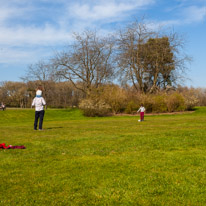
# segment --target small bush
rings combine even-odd
[[[186,108],[187,110],[191,110],[197,105],[198,105],[199,102],[197,98],[193,95],[189,96],[191,95],[188,95],[183,98],[185,98],[185,102]]]
[[[109,105],[113,113],[117,113],[122,112],[125,110],[127,103],[127,98],[125,90],[121,88],[117,85],[107,85],[104,89],[103,93],[101,97],[104,101],[105,102]]]
[[[153,98],[151,98],[151,95],[142,95],[141,97],[141,101],[139,103],[139,107],[141,103],[143,104],[146,109],[146,112],[150,113],[151,111],[152,113],[153,103]]]
[[[127,105],[126,110],[125,108],[125,113],[129,114],[133,114],[134,113],[138,110],[138,106],[134,101],[130,101]]]
[[[191,110],[196,106],[198,105],[199,101],[195,94],[192,90],[190,90],[181,94],[184,96],[186,108],[187,110]]]
[[[162,112],[160,113],[164,112],[167,112],[167,106],[165,98],[165,96],[157,95],[159,96],[155,96],[153,97],[152,112]]]
[[[111,111],[110,107],[106,103],[101,100],[87,99],[85,99],[80,102],[79,107],[83,112],[84,115],[87,116],[91,117],[100,116],[107,116],[109,115]]]
[[[183,96],[180,94],[176,92],[172,94],[167,97],[167,107],[169,112],[181,111],[185,111],[186,109],[185,101]]]

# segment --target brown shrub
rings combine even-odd
[[[87,116],[93,117],[98,116],[107,116],[111,113],[111,109],[110,106],[101,100],[97,99],[99,100],[91,99],[84,99],[80,102],[79,107],[83,112],[84,115]]]
[[[158,114],[158,112],[162,113],[163,112],[167,112],[168,108],[167,109],[166,96],[164,95],[158,95],[153,97],[152,112],[157,112]]]
[[[184,98],[180,93],[176,92],[174,93],[173,93],[167,97],[167,107],[169,112],[181,111],[185,111],[186,109],[185,100]]]
[[[102,100],[109,105],[113,113],[117,113],[125,110],[127,103],[127,98],[125,90],[117,85],[107,85],[104,89],[103,93],[101,97]]]
[[[126,107],[125,112],[125,113],[129,114],[133,114],[136,113],[137,109],[138,110],[139,105],[132,100],[132,101],[129,102]]]

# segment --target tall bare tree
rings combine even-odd
[[[68,51],[57,54],[54,60],[54,63],[58,69],[57,74],[62,77],[71,81],[74,86],[78,89],[82,91],[87,95],[91,92],[92,88],[98,88],[101,84],[106,82],[112,78],[114,66],[113,65],[112,53],[114,44],[112,40],[109,38],[98,37],[96,32],[86,31],[82,34],[75,34],[75,40],[71,46],[70,44]]]
[[[26,82],[31,81],[35,81],[37,80],[42,82],[47,81],[56,81],[57,79],[56,75],[55,74],[55,70],[54,65],[46,62],[42,60],[41,60],[37,62],[37,63],[29,65],[29,66],[26,72],[25,76],[21,77],[22,80]]]
[[[42,91],[43,89],[45,99],[47,100],[51,89],[52,89],[54,82],[56,82],[58,77],[55,74],[56,71],[54,67],[55,65],[48,62],[48,63],[42,60],[41,60],[36,63],[29,66],[25,75],[26,76],[21,77],[22,80],[27,83],[32,82],[33,87],[28,89],[33,90],[33,92],[39,87],[37,86],[41,86]]]

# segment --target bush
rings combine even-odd
[[[107,116],[111,113],[111,109],[104,101],[100,100],[89,99],[85,99],[80,102],[79,107],[83,112],[84,115],[87,116],[91,117],[100,116]]]
[[[127,104],[126,110],[125,108],[125,113],[130,114],[131,114],[135,113],[138,109],[138,106],[133,100],[131,101]]]
[[[172,94],[167,97],[167,107],[169,112],[180,111],[185,111],[186,109],[185,101],[184,97],[180,94],[176,92]]]
[[[165,96],[157,95],[159,96],[155,96],[153,97],[152,112],[167,112],[167,108],[166,99],[165,101],[166,97]]]
[[[197,98],[193,95],[189,96],[191,95],[188,95],[184,97],[185,99],[185,103],[187,111],[188,110],[192,110],[196,105],[197,107],[197,105],[199,102]]]
[[[141,103],[143,104],[146,109],[146,112],[150,113],[151,111],[152,113],[153,103],[153,98],[152,100],[151,95],[141,95],[141,101],[139,103],[139,107]]]
[[[116,113],[124,111],[126,107],[127,102],[127,98],[125,90],[121,88],[117,85],[107,85],[104,89],[103,93],[101,97],[104,101],[105,102],[109,105],[113,113]]]
[[[190,90],[188,91],[183,93],[182,95],[184,96],[186,108],[187,110],[191,110],[196,106],[198,105],[199,101],[197,97],[196,98],[195,93],[192,93],[194,92]]]

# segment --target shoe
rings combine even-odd
[[[39,129],[41,131],[44,129]]]

